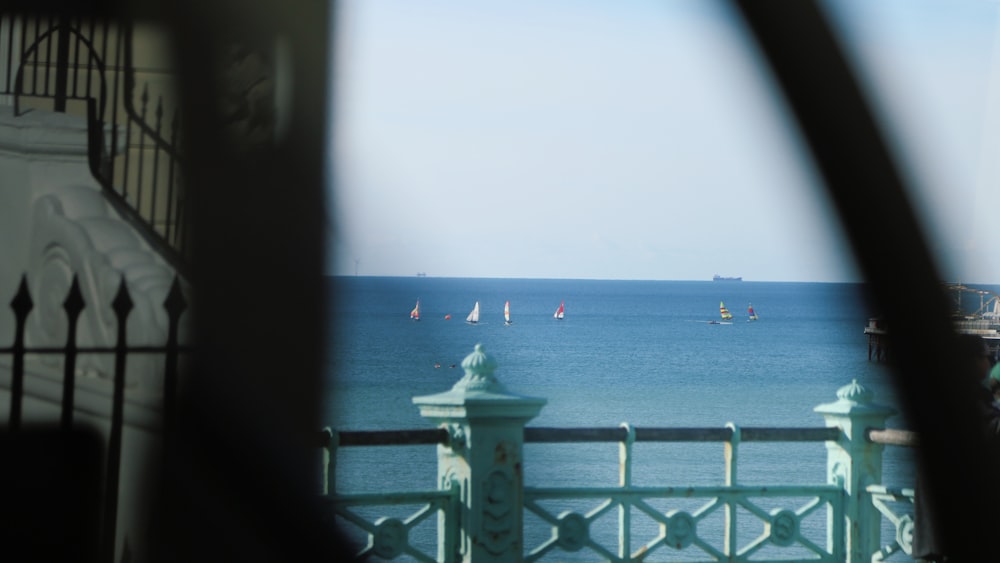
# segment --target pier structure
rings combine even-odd
[[[1000,296],[991,290],[979,289],[959,283],[944,283],[944,290],[951,294],[953,306],[952,313],[952,325],[957,334],[971,334],[981,336],[995,359],[1000,359]],[[868,360],[880,361],[889,359],[889,330],[886,320],[880,317],[871,317],[864,329],[868,342]]]
[[[858,562],[881,561],[911,553],[914,489],[883,484],[882,459],[885,446],[915,446],[913,433],[885,428],[885,422],[895,411],[874,401],[873,394],[855,380],[836,391],[836,401],[815,407],[825,424],[813,428],[741,427],[731,423],[721,428],[638,428],[626,423],[614,428],[539,428],[525,425],[541,411],[546,400],[511,393],[495,378],[496,362],[479,346],[461,363],[466,375],[447,392],[412,399],[435,428],[393,431],[322,431],[321,436],[324,455],[322,497],[345,537],[357,539],[357,559],[378,558],[472,563],[506,561],[606,560],[624,563],[673,556],[688,561],[789,561]],[[350,447],[415,446],[436,445],[438,478],[431,488],[414,482],[409,490],[362,493],[343,491],[336,486],[337,451]],[[526,486],[523,477],[525,443],[576,445],[601,442],[618,444],[618,486]],[[673,481],[664,467],[656,484],[639,486],[632,481],[635,443],[717,443],[723,446],[723,480],[704,487]],[[741,445],[749,442],[825,444],[827,473],[821,482],[802,484],[749,483],[739,478]],[[419,527],[436,515],[436,532]],[[401,507],[412,512],[403,516],[389,515]]]

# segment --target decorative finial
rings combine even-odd
[[[871,403],[873,397],[873,393],[858,383],[856,379],[852,379],[851,383],[837,390],[837,394],[838,398],[845,401],[849,401],[860,404],[864,404]]]
[[[493,374],[498,365],[495,359],[484,351],[481,343],[477,343],[473,352],[462,361],[461,365],[465,372],[465,376],[460,381],[456,383],[454,389],[464,389],[468,391],[485,390],[497,391],[501,390],[502,386]]]

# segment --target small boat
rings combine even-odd
[[[754,310],[751,303],[748,306],[748,321],[753,321],[758,320],[758,316]]]
[[[510,316],[510,305],[509,301],[505,301],[504,311],[505,325],[510,326],[512,323]]]
[[[420,319],[420,303],[418,299],[414,308],[410,313],[410,319],[417,321],[421,320]]]
[[[553,317],[556,319],[560,319],[560,320],[564,318],[564,301],[563,301],[555,312]]]
[[[480,309],[480,305],[478,301],[477,301],[474,306],[473,310],[469,314],[466,319],[466,322],[473,324],[477,324],[479,321]]]
[[[726,307],[723,302],[720,301],[720,314],[722,319],[727,321],[732,320],[733,316]]]

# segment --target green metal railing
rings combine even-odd
[[[567,554],[586,550],[606,561],[641,561],[657,550],[700,550],[709,560],[760,561],[759,552],[766,547],[800,547],[794,558],[770,560],[795,560],[805,553],[814,561],[844,561],[844,489],[837,484],[804,486],[736,486],[738,446],[744,442],[836,442],[842,434],[838,428],[635,428],[625,424],[617,428],[524,428],[525,443],[619,443],[619,481],[618,487],[524,487],[524,508],[552,527],[549,540],[525,550],[524,561],[537,561],[557,550]],[[369,446],[448,445],[451,438],[445,429],[334,432],[326,429],[322,436],[325,497],[334,515],[368,535],[369,542],[358,554],[359,558],[374,556],[389,560],[406,554],[419,561],[455,560],[447,557],[436,559],[409,543],[413,529],[436,513],[448,537],[446,552],[457,552],[458,488],[401,493],[338,494],[333,476],[337,448]],[[689,486],[637,487],[632,484],[634,442],[722,442],[726,449],[726,486]],[[913,489],[872,484],[866,488],[872,505],[895,533],[872,557],[872,561],[884,561],[896,553],[909,554],[913,530]],[[822,547],[801,533],[800,522],[824,507],[830,543]],[[618,545],[609,548],[591,537],[590,529],[604,516],[618,511]],[[721,511],[727,522],[722,547],[703,540],[696,532],[700,524]],[[416,508],[409,517],[367,519],[351,509],[362,507],[373,508],[415,504]],[[867,431],[871,443],[915,447],[911,432],[877,429]],[[632,517],[637,510],[660,527],[660,534],[634,547]],[[584,513],[567,511],[557,514],[543,506],[546,501],[572,499],[597,503],[593,509]],[[694,511],[674,510],[665,513],[649,504],[654,499],[702,499],[702,505]],[[736,512],[752,517],[765,532],[739,542]],[[795,509],[765,509],[755,499],[781,499],[789,501],[808,499]]]
[[[740,427],[730,423],[725,428],[636,428],[626,423],[616,428],[531,428],[524,425],[539,412],[545,400],[508,393],[491,375],[496,364],[478,348],[463,364],[467,375],[448,392],[414,399],[423,416],[438,424],[435,429],[367,432],[323,432],[323,492],[335,520],[365,534],[368,543],[357,556],[390,559],[406,555],[420,561],[488,561],[597,560],[625,563],[661,559],[701,562],[882,561],[898,553],[909,553],[913,527],[912,489],[892,488],[882,483],[882,455],[885,446],[916,446],[912,433],[884,428],[884,421],[896,411],[872,402],[872,394],[855,381],[837,391],[838,400],[813,409],[826,419],[824,428]],[[344,494],[335,487],[337,452],[344,447],[431,446],[437,447],[437,490]],[[618,443],[618,486],[525,486],[523,444],[580,444]],[[633,481],[633,447],[637,443],[722,444],[725,468],[722,484],[699,485],[672,483],[637,486]],[[741,443],[822,443],[826,449],[826,481],[815,483],[744,484],[738,480]],[[428,554],[432,540],[410,538],[416,526],[437,514],[437,559]],[[385,517],[379,508],[415,505],[409,516]],[[888,544],[882,542],[883,527],[896,532]],[[383,488],[368,476],[363,481]]]
[[[557,443],[593,441],[608,437],[619,443],[619,487],[555,488],[524,488],[524,507],[552,526],[552,537],[525,555],[525,561],[536,561],[556,549],[566,552],[588,550],[608,561],[639,561],[662,549],[702,551],[709,561],[748,561],[768,546],[803,548],[812,561],[844,561],[843,529],[843,489],[832,485],[800,486],[742,486],[737,484],[738,449],[741,442],[822,442],[839,440],[840,432],[838,428],[742,428],[732,425],[722,428],[637,428],[624,424],[618,429],[525,429],[525,441]],[[632,483],[633,445],[636,441],[659,442],[722,442],[725,446],[725,484],[721,486],[637,487]],[[800,532],[801,521],[823,507],[828,509],[827,526],[834,541],[822,548]],[[612,549],[593,538],[588,530],[604,515],[615,510],[619,513],[617,545]],[[558,515],[543,508],[540,502],[555,499],[586,499],[599,502],[597,506],[585,514],[568,510]],[[632,517],[635,510],[658,524],[659,532],[634,549]],[[650,505],[652,499],[700,499],[704,502],[694,511],[674,509],[665,512]],[[746,541],[741,541],[737,514],[746,514],[760,521],[764,532]],[[714,545],[697,531],[716,512],[723,512],[724,526]],[[792,500],[804,498],[809,499],[796,509],[764,509],[753,501],[758,498]],[[690,561],[697,555],[688,553],[685,560]],[[794,557],[801,558],[803,553],[799,550]]]

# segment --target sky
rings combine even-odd
[[[751,281],[856,281],[858,275],[816,173],[781,98],[743,24],[727,3],[707,0],[508,0],[501,2],[446,0],[345,0],[338,3],[334,54],[328,273],[342,275],[537,278],[709,280],[715,273]],[[993,162],[1000,153],[1000,103],[1000,92],[997,3],[991,0],[831,0],[824,4],[870,95],[905,174],[945,276],[951,281],[1000,283],[998,248],[990,245],[992,209],[1000,209],[1000,171]]]

